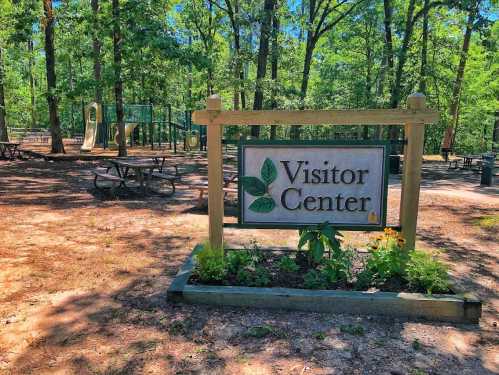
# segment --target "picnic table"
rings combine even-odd
[[[5,159],[15,159],[16,153],[19,153],[18,147],[20,146],[20,143],[12,142],[0,142],[0,156]]]
[[[462,156],[463,160],[463,169],[470,169],[472,168],[473,160],[480,160],[482,159],[482,155],[464,155]]]
[[[148,159],[113,159],[108,161],[112,166],[103,171],[98,170],[94,171],[95,178],[94,183],[97,189],[101,189],[96,182],[99,180],[107,180],[119,186],[130,190],[130,186],[126,184],[133,179],[138,183],[140,192],[144,195],[151,191],[168,196],[175,194],[175,182],[180,180],[180,175],[175,164],[175,174],[165,172],[165,167],[166,155],[156,155]]]

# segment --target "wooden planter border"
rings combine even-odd
[[[210,305],[250,307],[289,310],[293,310],[360,315],[379,315],[395,317],[406,319],[422,319],[458,323],[467,323],[478,324],[481,314],[482,302],[470,294],[447,295],[443,294],[426,295],[419,293],[367,292],[349,291],[313,290],[282,288],[263,288],[253,287],[197,285],[187,284],[195,265],[194,256],[202,247],[198,245],[186,261],[168,289],[167,294],[168,301]]]

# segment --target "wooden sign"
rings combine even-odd
[[[386,225],[386,206],[388,171],[388,144],[383,142],[353,141],[333,142],[335,141],[241,141],[239,148],[239,197],[240,206],[239,225],[256,228],[301,228],[306,226],[328,222],[339,229],[362,230],[379,230]]]

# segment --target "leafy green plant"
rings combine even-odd
[[[449,282],[448,269],[444,264],[440,262],[431,255],[422,251],[414,251],[410,253],[409,260],[406,267],[406,278],[410,285],[415,287],[424,289],[428,294],[437,293],[446,293],[449,289]]]
[[[288,256],[284,256],[280,258],[279,263],[279,270],[282,272],[287,273],[291,273],[299,271],[299,267],[293,259]]]
[[[321,341],[325,340],[326,336],[327,335],[323,332],[319,331],[313,334],[313,336],[316,340]]]
[[[246,267],[252,264],[253,260],[252,254],[247,250],[241,250],[239,251],[232,251],[228,252],[226,256],[227,266],[228,272],[235,274],[242,268]]]
[[[306,243],[307,245],[309,257],[309,262],[317,264],[320,263],[324,255],[325,250],[328,249],[332,252],[333,258],[337,253],[341,252],[341,239],[342,235],[338,232],[327,222],[314,226],[299,230],[300,240],[299,238],[298,249],[301,250]]]
[[[383,282],[394,276],[403,276],[406,262],[408,261],[407,252],[402,249],[404,242],[403,238],[396,232],[391,229],[385,229],[385,234],[377,238],[374,242],[370,244],[369,249],[370,254],[366,263],[366,275],[371,275],[376,282]]]
[[[352,250],[347,250],[343,251],[336,251],[330,259],[324,259],[322,263],[321,273],[330,285],[339,282],[347,282],[352,276],[352,263],[354,254]]]
[[[227,271],[223,248],[213,248],[207,241],[195,256],[196,264],[194,272],[202,282],[212,282],[221,281],[225,278]]]
[[[260,266],[253,267],[249,266],[238,271],[236,277],[237,282],[245,286],[263,287],[267,286],[270,282],[270,275],[268,271],[264,267]]]
[[[325,289],[327,286],[327,281],[323,275],[321,273],[316,270],[311,269],[313,270],[310,270],[304,275],[303,280],[303,285],[305,289]]]
[[[347,325],[341,325],[340,327],[340,331],[343,333],[347,333],[353,335],[360,336],[364,335],[364,329],[362,326],[358,325],[353,325],[349,324]]]
[[[276,204],[274,200],[269,193],[269,186],[274,182],[277,177],[277,170],[271,159],[266,158],[261,168],[260,175],[261,173],[261,181],[259,178],[252,176],[245,176],[241,177],[241,182],[244,189],[250,195],[257,197],[250,205],[248,208],[253,211],[259,213],[266,213],[270,212],[275,208]]]

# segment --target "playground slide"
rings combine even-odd
[[[95,145],[97,134],[97,129],[98,125],[102,122],[102,110],[100,104],[93,102],[85,107],[85,121],[86,127],[84,140],[83,144],[80,149],[81,152],[90,152]],[[94,121],[92,119],[92,109],[94,109],[95,113]]]
[[[125,123],[125,139],[128,139],[137,125],[139,124],[135,123]],[[117,145],[118,143],[118,130],[117,128],[115,135],[114,140]]]

